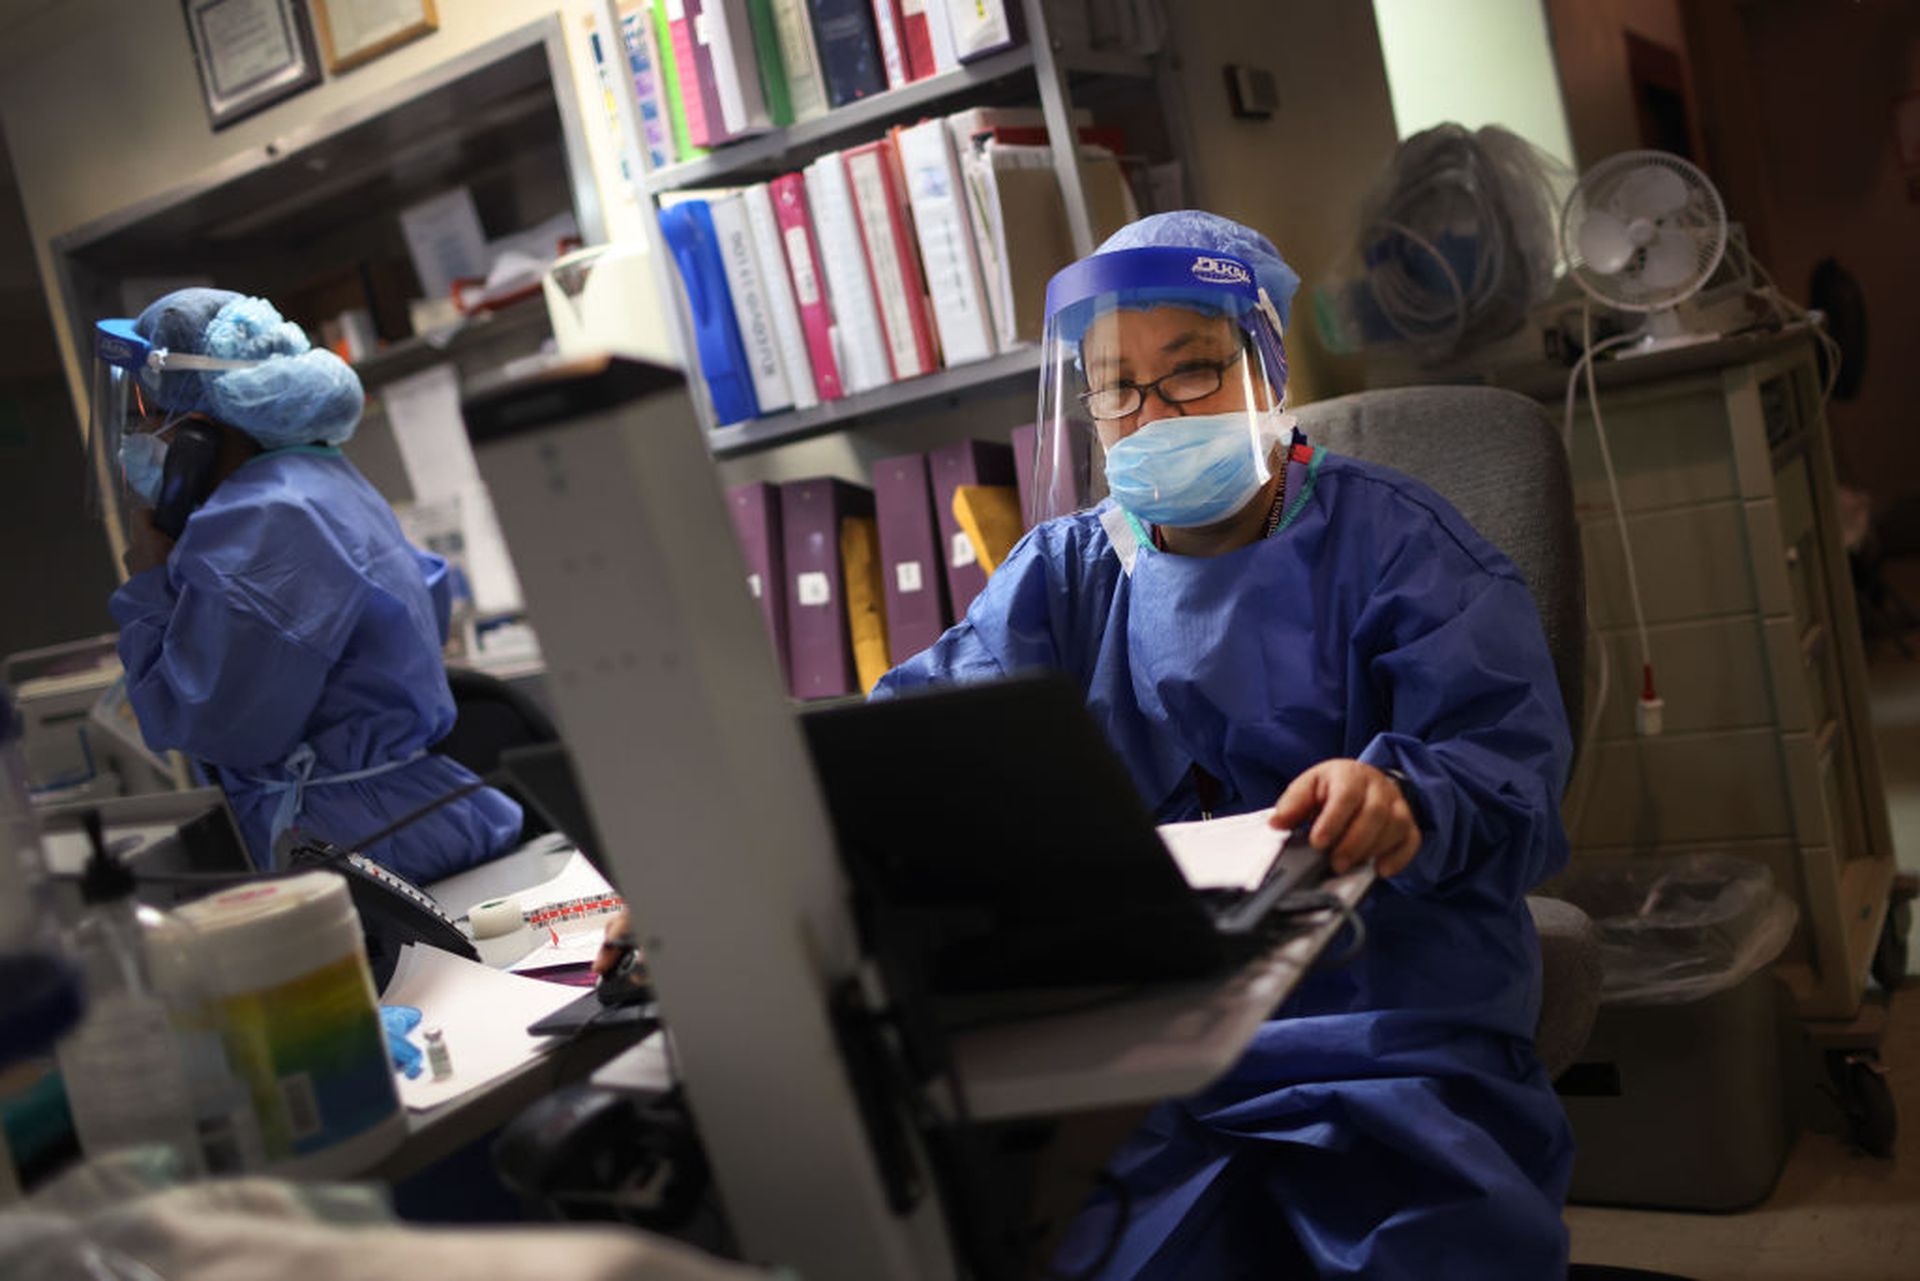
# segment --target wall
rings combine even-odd
[[[1573,151],[1542,0],[1478,0],[1470,5],[1438,5],[1429,0],[1373,0],[1398,134],[1402,138],[1450,120],[1474,129],[1493,123],[1514,131],[1567,166],[1573,164]]]
[[[1897,0],[1871,0],[1839,5],[1800,0],[1738,5],[1729,0],[1696,0],[1693,31],[1708,127],[1710,164],[1735,216],[1752,224],[1757,250],[1786,292],[1804,303],[1812,266],[1831,254],[1859,280],[1867,299],[1870,339],[1858,397],[1829,407],[1843,479],[1868,489],[1881,504],[1920,497],[1920,292],[1920,205],[1908,192],[1893,133],[1893,104],[1904,93],[1920,91],[1920,8]]]
[[[103,527],[87,513],[82,443],[43,303],[26,227],[4,148],[0,144],[0,548],[0,603],[0,655],[114,630],[105,603],[115,581]]]
[[[1580,168],[1590,167],[1611,154],[1641,147],[1636,107],[1629,77],[1626,34],[1631,32],[1675,51],[1684,62],[1688,55],[1688,35],[1680,0],[1547,0],[1547,9],[1575,158]],[[1700,112],[1692,110],[1697,125]]]
[[[1287,343],[1292,369],[1292,399],[1298,403],[1362,388],[1364,374],[1358,362],[1334,357],[1321,344],[1310,319],[1309,293],[1350,247],[1356,213],[1365,192],[1389,162],[1397,143],[1392,104],[1371,5],[1313,0],[1271,0],[1257,5],[1226,0],[1170,0],[1169,8],[1192,135],[1198,145],[1189,161],[1201,205],[1265,231],[1304,278]],[[1231,115],[1221,69],[1232,62],[1270,69],[1278,81],[1280,104],[1277,116],[1267,121],[1237,120]]]
[[[577,35],[593,0],[457,0],[437,6],[440,30],[216,133],[209,126],[180,5],[162,2],[130,4],[115,0],[67,0],[8,30],[0,53],[0,120],[13,156],[42,280],[53,281],[51,238],[273,146],[275,140],[402,83],[524,25],[561,11],[567,23],[576,89],[597,173],[616,172],[591,65]],[[84,403],[84,386],[60,300],[50,296],[49,305],[76,403]]]

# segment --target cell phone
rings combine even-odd
[[[189,420],[177,426],[167,446],[159,496],[152,513],[152,524],[170,539],[179,539],[189,516],[208,499],[218,481],[218,470],[223,438],[221,430],[212,424]]]

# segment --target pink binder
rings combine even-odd
[[[698,147],[713,147],[729,140],[720,112],[711,51],[696,35],[695,26],[703,12],[703,0],[667,0],[670,36],[679,76],[681,102],[691,142]]]
[[[824,277],[808,204],[805,176],[794,172],[771,180],[769,187],[819,397],[824,401],[841,399],[844,393],[832,343],[832,314],[824,286]]]

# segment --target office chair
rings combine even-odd
[[[449,667],[446,674],[456,707],[456,722],[447,735],[430,749],[455,761],[482,777],[499,768],[502,753],[513,748],[559,742],[561,738],[549,715],[524,693],[499,678],[472,669]]]
[[[446,674],[456,707],[456,721],[450,732],[430,749],[453,760],[484,778],[498,770],[504,753],[512,749],[560,742],[560,734],[547,713],[526,694],[496,677],[472,669],[449,667]],[[538,808],[511,783],[496,781],[492,784],[522,806],[524,817],[520,840],[529,840],[553,830]]]
[[[1584,707],[1585,609],[1584,574],[1568,462],[1559,432],[1537,403],[1516,393],[1484,387],[1438,386],[1369,391],[1300,407],[1297,417],[1309,440],[1336,453],[1387,466],[1422,481],[1448,500],[1478,531],[1513,561],[1535,598],[1576,744]],[[1535,1047],[1543,1064],[1554,1077],[1574,1061],[1590,1033],[1599,1001],[1600,975],[1597,932],[1591,921],[1573,905],[1536,896],[1527,900],[1543,947],[1543,1000]]]
[[[1303,406],[1297,416],[1310,441],[1334,452],[1387,466],[1424,482],[1446,499],[1485,537],[1513,561],[1536,601],[1577,750],[1584,709],[1585,607],[1584,571],[1567,458],[1558,429],[1536,402],[1510,391],[1474,386],[1433,386],[1369,391]],[[1541,1011],[1535,1035],[1537,1055],[1551,1078],[1572,1065],[1587,1042],[1598,1010],[1602,978],[1597,927],[1577,906],[1559,900],[1533,895],[1526,900],[1541,943],[1543,980]],[[1657,1281],[1668,1274],[1577,1264],[1570,1269],[1570,1281]]]

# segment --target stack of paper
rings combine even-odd
[[[403,949],[394,974],[381,999],[384,1004],[412,1006],[423,1012],[417,1038],[430,1029],[440,1030],[454,1069],[448,1077],[436,1081],[427,1069],[415,1078],[398,1077],[400,1099],[412,1110],[424,1110],[446,1103],[512,1072],[550,1048],[552,1040],[529,1035],[525,1029],[581,996],[579,989],[508,974],[431,947],[408,945]]]
[[[1250,892],[1259,888],[1265,881],[1290,832],[1270,827],[1268,809],[1210,820],[1162,825],[1157,831],[1191,886],[1196,890],[1224,889]]]

